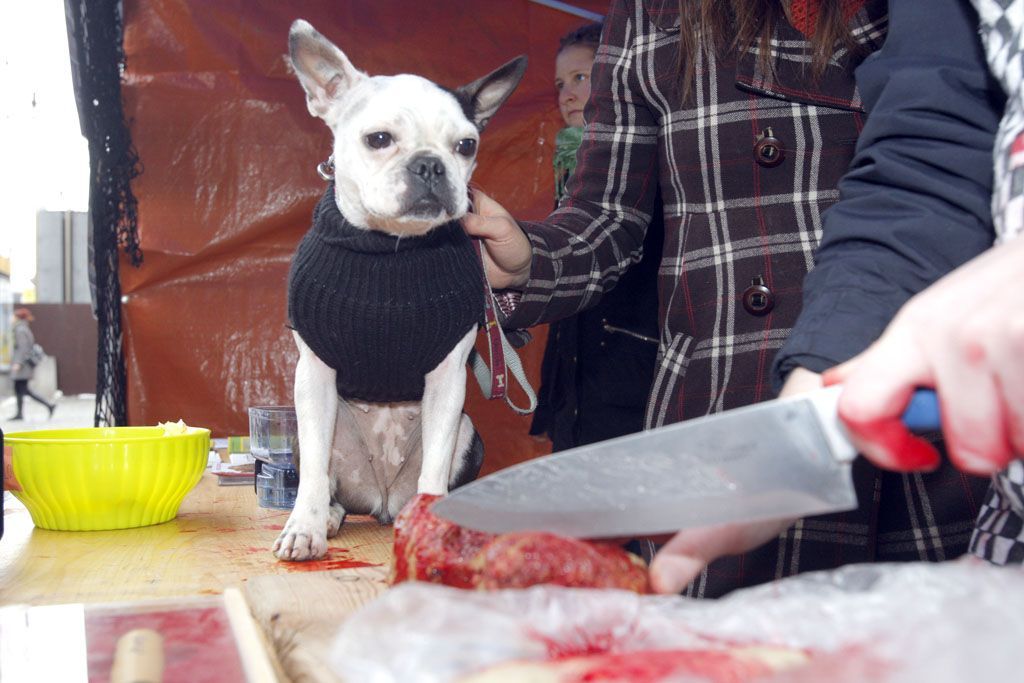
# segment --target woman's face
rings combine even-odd
[[[585,46],[575,45],[563,49],[556,57],[555,85],[558,92],[559,109],[567,125],[580,126],[584,125],[583,110],[591,89],[590,75],[595,55],[594,49]]]

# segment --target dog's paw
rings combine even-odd
[[[338,503],[331,503],[329,510],[326,533],[326,538],[333,538],[339,533],[346,515],[346,513],[342,505]]]
[[[327,551],[327,538],[324,528],[315,529],[309,525],[289,520],[284,529],[273,544],[273,552],[280,560],[293,561],[302,561],[319,559],[325,556]]]

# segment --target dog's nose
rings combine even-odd
[[[435,155],[429,154],[422,154],[411,159],[407,167],[410,172],[426,184],[430,186],[445,176],[445,168],[441,159]]]

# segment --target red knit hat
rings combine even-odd
[[[792,0],[790,7],[791,24],[800,31],[808,38],[813,38],[816,31],[820,0]],[[864,0],[842,0],[841,9],[844,21],[849,22],[853,16],[859,11],[864,4]]]

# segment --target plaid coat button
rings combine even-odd
[[[754,157],[758,164],[765,167],[775,167],[783,161],[784,155],[783,148],[780,140],[774,136],[771,126],[762,132],[757,141],[754,147]]]
[[[752,279],[752,284],[742,293],[742,302],[745,310],[752,315],[759,316],[767,315],[774,307],[774,296],[770,289],[764,284],[763,276],[758,275]]]

